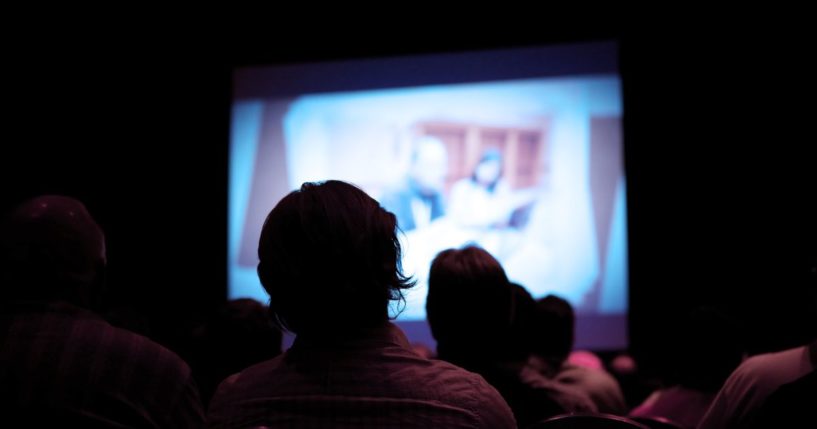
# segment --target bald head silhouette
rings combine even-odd
[[[81,202],[70,197],[49,195],[34,198],[21,204],[4,219],[0,228],[0,271],[3,281],[4,295],[13,299],[64,300],[78,305],[87,306],[101,279],[101,274],[106,262],[104,233]]]

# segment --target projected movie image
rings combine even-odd
[[[291,97],[236,100],[233,106],[230,164],[230,298],[251,297],[266,303],[268,299],[255,274],[258,238],[265,216],[282,197],[305,182],[338,179],[357,185],[397,216],[404,253],[403,268],[417,280],[417,286],[406,295],[405,306],[391,309],[399,321],[424,321],[428,271],[433,257],[442,250],[474,243],[492,253],[502,264],[511,280],[525,287],[537,298],[553,293],[570,300],[581,318],[585,316],[625,316],[627,311],[627,236],[625,181],[622,154],[620,81],[615,74],[574,77],[531,79],[303,95]]]

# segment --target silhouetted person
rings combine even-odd
[[[817,340],[809,345],[772,353],[757,355],[746,360],[730,375],[700,423],[699,428],[749,428],[754,427],[758,412],[769,396],[784,385],[791,383],[815,371],[817,367]]]
[[[808,421],[799,423],[800,427],[813,427],[815,420],[813,407],[815,395],[813,380],[809,383],[809,378],[817,368],[817,290],[817,264],[814,263],[809,267],[800,271],[794,269],[783,274],[778,281],[795,287],[787,298],[791,300],[789,311],[800,312],[801,320],[808,323],[803,332],[812,336],[807,344],[775,352],[755,355],[742,362],[727,379],[700,423],[699,428],[708,429],[752,428],[778,417],[783,420],[772,427],[787,427],[783,422],[793,416],[778,402],[782,399],[773,399],[777,390],[786,389],[780,394],[789,402],[788,406],[797,408],[797,404],[808,404],[812,416]],[[767,409],[763,408],[768,400],[777,401],[777,405],[773,402]],[[809,398],[798,397],[799,393]]]
[[[627,352],[621,352],[611,359],[607,367],[608,371],[618,382],[622,390],[626,402],[627,408],[631,410],[641,404],[648,396],[661,387],[660,380],[654,375],[646,377],[635,358]]]
[[[253,299],[245,298],[228,301],[223,305],[201,326],[194,333],[195,349],[194,358],[190,361],[200,391],[203,404],[208,404],[219,383],[229,376],[257,363],[273,358],[282,352],[282,333],[271,321],[268,307]]]
[[[0,269],[4,297],[0,314],[0,401],[3,421],[27,427],[84,427],[195,428],[203,425],[203,413],[196,388],[187,365],[175,354],[144,337],[112,326],[88,309],[98,299],[102,286],[106,254],[103,234],[82,203],[69,197],[45,196],[28,201],[17,208],[3,224],[1,232]]]
[[[243,428],[258,425],[286,427],[491,428],[516,428],[513,415],[498,393],[480,377],[447,363],[429,360],[415,353],[400,329],[388,321],[388,302],[401,299],[402,292],[413,283],[400,272],[400,244],[396,235],[396,218],[361,190],[344,182],[328,181],[323,183],[307,183],[281,200],[267,217],[260,237],[258,275],[270,298],[270,310],[279,323],[297,335],[293,346],[279,357],[251,367],[225,380],[220,386],[210,405],[208,425],[214,428]]]
[[[529,361],[529,366],[545,377],[573,391],[587,395],[595,405],[599,412],[611,414],[623,415],[627,410],[623,394],[617,380],[603,369],[573,364],[568,358],[573,348],[575,332],[575,314],[569,302],[554,295],[549,295],[537,301],[536,340],[534,354]]]
[[[426,306],[428,319],[432,333],[437,342],[438,357],[481,375],[501,393],[511,407],[521,428],[545,418],[567,411],[595,411],[563,407],[551,398],[552,390],[546,386],[534,387],[522,381],[521,373],[528,356],[528,348],[518,342],[526,336],[518,330],[525,324],[521,316],[517,322],[517,313],[524,314],[524,301],[517,303],[518,294],[511,286],[499,262],[483,249],[471,246],[461,249],[449,249],[439,253],[432,263],[429,276],[429,289]]]
[[[696,427],[711,404],[716,394],[732,371],[740,364],[744,352],[737,327],[724,315],[710,307],[699,307],[692,311],[683,325],[682,331],[673,335],[677,349],[673,351],[672,367],[674,374],[667,378],[663,387],[652,392],[643,403],[631,411],[631,416],[664,417],[692,428]]]
[[[512,332],[510,336],[514,343],[513,349],[517,351],[517,356],[525,358],[519,362],[522,366],[519,373],[522,381],[529,386],[547,391],[551,399],[567,412],[599,412],[598,406],[588,392],[576,388],[574,384],[562,382],[555,378],[547,376],[538,371],[538,367],[532,365],[532,362],[537,362],[537,356],[538,347],[541,347],[542,337],[539,306],[530,293],[521,285],[513,283],[511,285],[513,299],[513,315]]]

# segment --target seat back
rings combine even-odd
[[[649,429],[651,428],[628,418],[607,414],[591,413],[577,413],[575,414],[565,414],[552,417],[548,419],[529,426],[525,429]]]
[[[662,417],[655,417],[639,416],[637,417],[631,416],[627,418],[647,426],[651,429],[687,429],[685,426],[675,421]]]

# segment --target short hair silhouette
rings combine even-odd
[[[229,376],[240,371],[249,366],[272,358],[282,353],[282,335],[280,330],[272,324],[267,306],[253,299],[244,298],[227,301],[208,317],[206,322],[195,330],[194,335],[196,342],[196,353],[190,361],[196,375],[201,397],[204,405],[208,404],[220,382]]]
[[[258,249],[259,261],[257,271],[262,284],[270,296],[270,311],[281,327],[299,334],[305,332],[340,333],[349,328],[363,328],[375,326],[388,320],[388,307],[390,300],[403,300],[403,291],[415,283],[401,272],[401,247],[396,234],[397,222],[395,216],[359,188],[344,182],[332,180],[317,183],[304,183],[300,189],[292,192],[282,199],[269,214],[263,226]]]
[[[25,202],[12,211],[0,227],[0,271],[4,284],[15,284],[15,288],[9,288],[4,292],[10,299],[63,300],[87,307],[101,292],[93,288],[100,285],[106,261],[104,233],[88,212],[83,203],[70,197],[49,195],[34,198]]]
[[[500,263],[484,249],[474,246],[468,246],[461,249],[448,249],[438,254],[431,264],[426,310],[432,333],[437,342],[438,357],[480,375],[497,389],[512,409],[520,428],[548,416],[552,416],[566,411],[563,406],[555,401],[548,390],[531,385],[522,379],[520,371],[526,360],[523,323],[525,313],[517,313],[515,306],[521,302],[524,310],[525,290],[510,283]]]
[[[512,310],[512,320],[509,339],[511,343],[509,351],[519,358],[527,358],[533,351],[537,337],[537,323],[538,311],[537,302],[525,287],[517,283],[511,282]]]
[[[569,302],[562,298],[552,294],[537,300],[537,325],[538,339],[534,346],[534,352],[556,365],[561,364],[569,355],[573,348],[574,343],[575,315],[573,308]]]
[[[513,320],[513,294],[506,273],[498,261],[484,249],[474,246],[468,246],[461,249],[450,249],[440,252],[431,263],[426,310],[433,337],[437,340],[440,356],[472,352],[476,348],[483,347],[479,352],[486,355],[508,350],[509,335]]]
[[[103,232],[80,201],[64,196],[41,196],[28,201],[19,206],[0,227],[0,271],[5,295],[0,307],[0,412],[9,421],[23,421],[29,427],[199,427],[205,423],[197,388],[187,364],[174,353],[144,337],[113,326],[91,311],[100,298],[104,267],[106,260]]]

